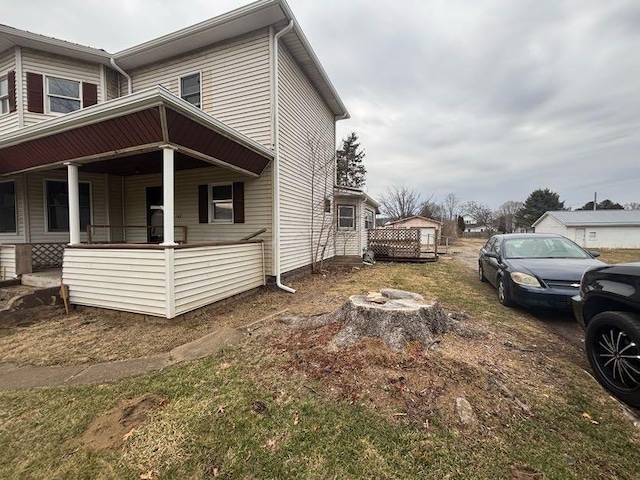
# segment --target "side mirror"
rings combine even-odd
[[[499,259],[499,255],[497,253],[493,252],[487,252],[483,255],[487,258],[490,258]]]
[[[590,251],[588,252],[592,257],[596,258],[600,256],[601,255],[600,252],[596,251]]]

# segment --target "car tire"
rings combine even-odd
[[[497,287],[498,299],[500,303],[504,306],[509,307],[513,307],[514,303],[511,298],[507,285],[502,276],[498,277]]]
[[[487,282],[487,279],[484,274],[481,264],[479,264],[478,267],[478,277],[480,282]]]
[[[640,316],[628,312],[606,311],[595,316],[588,322],[585,338],[585,347],[588,359],[599,383],[616,397],[632,406],[640,407]]]

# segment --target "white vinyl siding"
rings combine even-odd
[[[568,235],[568,231],[566,226],[552,216],[546,215],[542,221],[536,225],[535,230],[536,233],[554,233],[566,236]],[[573,237],[570,238],[573,240]]]
[[[56,170],[54,171],[36,172],[28,174],[29,211],[31,243],[69,243],[69,232],[46,232],[46,216],[45,191],[44,180],[67,180],[66,170]],[[92,212],[91,212],[92,223],[102,225],[109,223],[106,217],[106,202],[107,194],[105,190],[105,176],[100,174],[85,174],[80,167],[79,180],[83,182],[90,182]],[[106,231],[99,231],[95,240],[106,240]],[[86,242],[87,238],[86,231],[81,231],[81,241]]]
[[[271,272],[271,248],[272,210],[271,169],[269,165],[259,178],[246,177],[230,170],[219,167],[211,167],[178,171],[175,174],[175,226],[188,226],[188,242],[236,241],[266,227],[266,232],[256,238],[265,241],[265,252],[267,275]],[[244,181],[245,223],[215,223],[199,224],[198,185]],[[139,175],[125,178],[126,225],[146,225],[146,187],[162,185],[162,175]],[[140,230],[127,231],[127,241],[146,242],[146,233]]]
[[[15,278],[16,274],[16,259],[15,246],[11,245],[4,245],[0,244],[0,280]],[[4,279],[3,276],[3,271],[4,273]]]
[[[63,272],[64,283],[69,286],[70,302],[73,304],[112,309],[161,316],[166,316],[165,253],[163,249],[152,250],[136,249],[101,249],[67,248],[64,255]]]
[[[15,52],[13,48],[4,52],[0,53],[0,78],[5,78],[9,71],[15,71]],[[19,125],[18,122],[18,111],[0,115],[0,134],[6,133],[17,129]]]
[[[184,313],[260,286],[264,285],[263,262],[263,243],[249,243],[245,244],[179,249],[175,250],[174,270],[175,280],[175,303],[176,315]]]
[[[332,195],[335,173],[332,167],[328,178],[318,174],[315,179],[314,197],[312,201],[312,157],[310,140],[316,144],[316,160],[320,162],[333,162],[335,151],[334,116],[284,47],[280,43],[279,50],[280,174],[281,188],[280,198],[281,226],[281,270],[285,272],[309,265],[312,261],[312,247],[319,241],[316,237],[312,242],[311,235],[313,212],[323,208],[325,198]],[[333,242],[329,242],[324,256],[328,258],[333,256]],[[335,221],[332,217],[331,224],[334,229]]]
[[[269,52],[269,34],[266,28],[227,42],[222,43],[189,55],[154,64],[129,72],[133,80],[133,91],[137,92],[160,84],[178,97],[180,94],[179,78],[197,72],[201,72],[202,110],[254,140],[271,148],[271,94]],[[123,81],[122,89],[126,89],[126,85]]]
[[[27,86],[26,82],[27,72],[40,74],[45,77],[49,76],[96,84],[98,87],[98,100],[102,98],[100,75],[100,65],[84,62],[69,58],[63,57],[28,49],[22,49],[23,77],[23,97],[22,101],[25,108],[24,118],[25,127],[50,118],[57,118],[61,114],[40,114],[27,111]],[[45,111],[49,111],[46,105],[48,99],[45,99]]]

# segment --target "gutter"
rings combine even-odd
[[[128,91],[128,95],[132,93],[132,80],[129,74],[128,74],[121,68],[116,64],[114,57],[110,57],[110,63],[114,69],[115,69],[120,73],[127,78]]]
[[[274,35],[274,49],[273,58],[274,66],[272,70],[274,77],[274,117],[273,121],[274,129],[274,149],[273,172],[273,200],[274,204],[273,213],[273,262],[276,278],[276,283],[277,287],[289,293],[295,293],[296,290],[281,283],[280,248],[280,203],[279,148],[279,89],[278,54],[278,39],[294,28],[295,23],[292,18],[288,25]]]

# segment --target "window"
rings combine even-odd
[[[69,209],[68,186],[66,181],[45,180],[47,215],[47,232],[69,232]],[[80,217],[80,229],[84,231],[91,222],[91,205],[90,184],[87,182],[79,182],[79,189]]]
[[[365,210],[365,219],[364,217],[365,225],[365,229],[368,230],[373,229],[375,228],[374,221],[374,213],[370,210]]]
[[[15,189],[15,182],[13,181],[0,182],[0,233],[16,233],[16,212]]]
[[[232,184],[222,184],[218,185],[212,185],[210,189],[211,200],[210,205],[210,219],[214,222],[233,222],[233,193]]]
[[[9,103],[9,93],[8,89],[9,85],[7,76],[0,79],[0,114],[4,114],[9,113],[10,108]]]
[[[46,77],[47,101],[48,111],[55,113],[67,113],[81,109],[81,91],[80,82],[76,81],[53,77]]]
[[[180,94],[181,98],[199,108],[201,107],[201,96],[200,73],[196,73],[188,76],[181,77],[180,82]]]
[[[355,229],[355,206],[338,205],[338,227],[342,228]]]
[[[590,231],[589,234],[589,240],[596,240],[597,236],[595,231]]]

